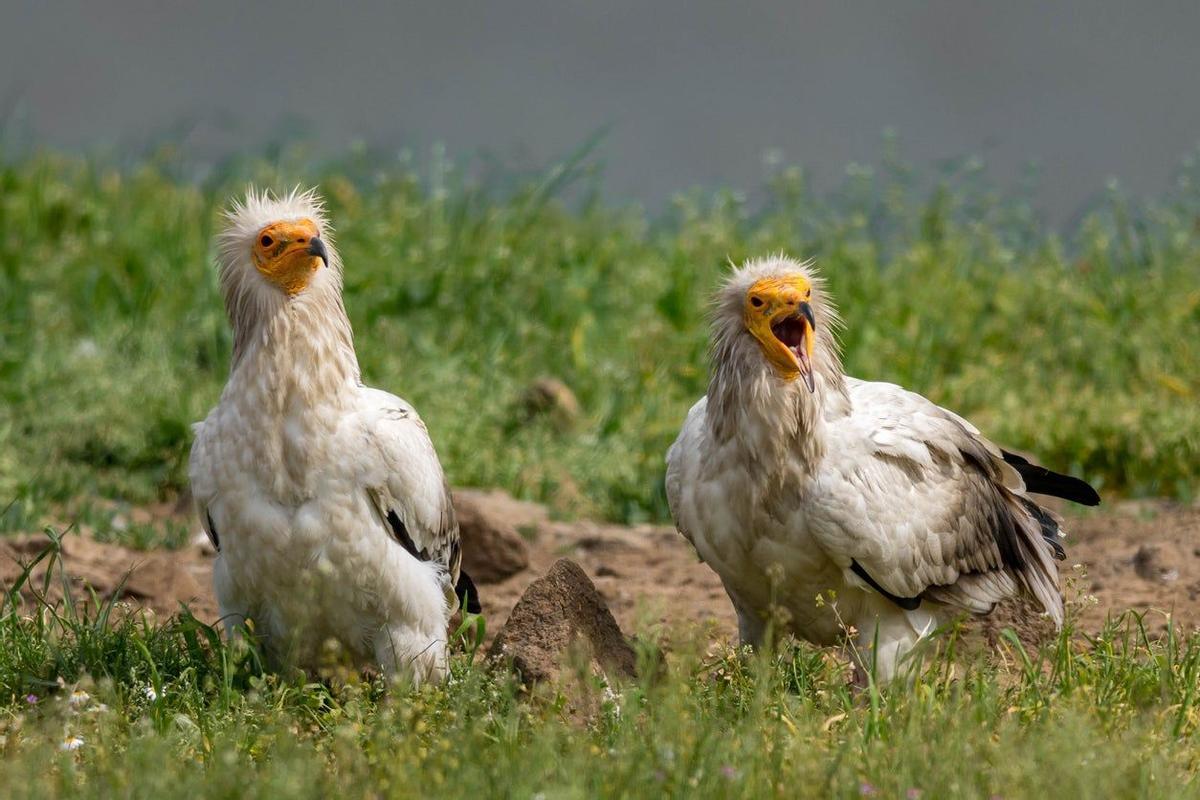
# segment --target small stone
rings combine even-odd
[[[1141,545],[1133,558],[1133,564],[1136,574],[1145,580],[1157,582],[1170,582],[1178,578],[1178,570],[1164,566],[1161,562],[1161,549],[1154,545]]]
[[[541,377],[536,380],[526,389],[521,398],[521,414],[525,422],[541,416],[548,417],[559,430],[569,430],[580,417],[580,406],[572,390],[561,380],[551,377]]]
[[[1159,548],[1151,545],[1142,545],[1137,550],[1132,561],[1135,571],[1139,577],[1148,580],[1158,580],[1158,564]]]

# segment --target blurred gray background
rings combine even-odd
[[[511,164],[532,166],[553,161],[607,128],[600,150],[608,196],[656,206],[673,192],[693,186],[751,189],[761,184],[765,151],[810,168],[818,183],[833,183],[850,161],[877,162],[885,127],[898,132],[904,156],[920,166],[961,155],[981,155],[1001,187],[1015,183],[1031,162],[1041,169],[1037,207],[1062,220],[1101,190],[1111,176],[1135,194],[1161,192],[1175,167],[1200,139],[1200,3],[1190,2],[796,2],[693,0],[626,0],[306,4],[301,2],[5,2],[0,9],[0,115],[34,134],[35,142],[75,148],[137,148],[174,135],[204,158],[250,149],[284,133],[301,132],[332,154],[356,140],[394,149],[443,143],[459,159],[485,151]]]

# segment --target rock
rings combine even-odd
[[[1169,568],[1161,563],[1161,549],[1154,545],[1141,545],[1133,558],[1133,563],[1136,574],[1145,580],[1157,582],[1170,582],[1178,579],[1179,574],[1177,569]]]
[[[534,381],[524,392],[520,400],[522,421],[529,421],[537,417],[547,416],[559,430],[569,430],[576,422],[580,416],[580,406],[572,390],[560,380],[552,377],[541,377]]]
[[[454,490],[453,501],[462,537],[463,557],[463,568],[477,584],[497,583],[527,568],[529,563],[529,547],[521,533],[521,529],[534,529],[546,520],[545,510],[538,506],[518,501],[505,493],[497,491]]]
[[[559,559],[545,576],[532,583],[517,603],[491,649],[491,656],[510,659],[526,685],[553,679],[558,676],[568,652],[575,646],[584,646],[593,669],[612,675],[634,676],[636,661],[634,652],[593,583],[577,564],[567,559]]]
[[[1142,545],[1137,550],[1132,560],[1135,571],[1138,576],[1147,580],[1157,580],[1159,571],[1158,560],[1159,548],[1151,545]]]

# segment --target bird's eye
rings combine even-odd
[[[764,302],[760,297],[756,296],[751,296],[750,301],[751,305],[757,308],[763,306]]]
[[[260,240],[261,246],[266,247],[270,247],[274,241],[271,236],[267,235],[263,235]]]

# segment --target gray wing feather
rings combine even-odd
[[[459,529],[447,483],[426,428],[413,408],[401,399],[380,391],[364,390],[368,400],[366,435],[370,446],[378,454],[380,468],[369,483],[367,490],[390,534],[417,559],[437,563],[445,569],[452,584],[458,581],[461,565],[461,546]]]
[[[866,452],[857,447],[857,457],[830,456],[827,462],[837,474],[833,484],[846,502],[831,506],[846,509],[832,514],[821,540],[836,557],[858,563],[885,592],[904,598],[921,597],[984,614],[1001,600],[1023,590],[1037,599],[1056,621],[1061,621],[1062,603],[1051,545],[1044,541],[1044,519],[1030,512],[1020,475],[1005,462],[1001,452],[966,421],[922,397],[892,385],[850,381],[849,386],[853,405],[848,434],[853,441],[866,442]]]

